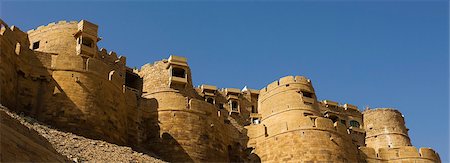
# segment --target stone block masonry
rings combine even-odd
[[[318,101],[311,79],[301,76],[287,76],[273,82],[260,90],[250,89],[222,88],[205,84],[194,88],[192,81],[192,74],[186,57],[174,56],[134,69],[126,66],[126,58],[106,49],[98,48],[97,43],[101,40],[98,34],[99,27],[95,24],[87,21],[60,21],[25,32],[0,20],[0,47],[0,103],[14,111],[34,118],[59,129],[89,138],[153,152],[165,161],[176,162],[440,162],[439,155],[430,148],[417,148],[412,146],[403,116],[397,110],[386,108],[367,110],[361,113],[356,106],[349,104],[341,104],[330,100]]]

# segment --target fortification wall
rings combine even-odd
[[[167,91],[147,95],[146,99],[150,102],[142,109],[144,113],[143,123],[151,126],[144,127],[149,129],[149,133],[154,133],[154,135],[148,135],[145,141],[149,147],[161,157],[168,161],[224,161],[228,160],[227,145],[230,140],[226,128],[223,123],[223,118],[219,117],[215,108],[206,102],[195,99],[189,99],[176,91]]]
[[[153,92],[159,90],[157,89],[166,88],[169,84],[170,73],[167,69],[167,65],[168,66],[167,60],[159,61],[155,62],[152,64],[147,64],[141,67],[140,71],[138,73],[143,79],[143,92]]]
[[[2,26],[1,37],[1,62],[0,66],[1,84],[1,103],[6,106],[11,108],[19,112],[23,112],[28,114],[35,113],[41,108],[43,103],[42,100],[47,96],[46,91],[51,80],[51,73],[42,62],[48,61],[52,54],[44,53],[40,53],[36,54],[28,48],[29,43],[27,40],[27,35],[15,26],[8,27],[5,22],[1,22]]]
[[[394,109],[386,108],[381,108],[377,109],[372,109],[364,111],[363,114],[366,133],[366,143],[367,147],[375,148],[376,150],[380,148],[394,148],[404,146],[411,146],[411,142],[407,132],[407,130],[403,116],[400,112]]]
[[[14,81],[17,81],[16,62],[17,58],[16,47],[17,41],[16,37],[7,24],[0,19],[0,49],[1,47],[0,54],[0,98],[2,105],[6,106],[13,109],[17,101],[17,83]],[[20,52],[20,46],[19,48],[19,54]]]
[[[319,103],[319,107],[321,112],[325,117],[329,118],[334,122],[338,122],[345,125],[348,128],[353,141],[358,146],[365,146],[365,135],[364,124],[362,118],[362,114],[356,106],[349,104],[340,105],[338,102],[336,102],[328,100],[324,100],[320,102]]]
[[[277,162],[405,162],[440,162],[438,154],[429,148],[416,149],[411,146],[404,120],[400,112],[390,109],[365,110],[363,118],[357,107],[350,105],[329,107],[323,102],[318,102],[310,80],[301,76],[289,76],[281,78],[259,91],[247,89],[243,90],[228,88],[206,93],[200,88],[193,89],[192,77],[186,58],[173,56],[168,59],[145,65],[137,72],[138,76],[131,74],[133,80],[129,81],[125,57],[118,57],[115,52],[109,52],[105,49],[98,50],[96,45],[86,47],[76,40],[85,37],[97,43],[97,25],[84,21],[79,23],[62,21],[39,27],[26,33],[14,26],[10,27],[0,20],[0,57],[0,103],[18,112],[23,112],[53,126],[88,137],[125,145],[143,147],[151,150],[167,161],[226,162],[242,162],[248,158],[252,161]],[[359,122],[360,127],[351,126],[350,119]],[[363,136],[367,129],[366,146],[360,140]],[[40,46],[34,51],[30,49],[38,40]],[[344,123],[331,117],[335,113]],[[214,96],[214,102],[208,101],[208,96]],[[256,121],[250,125],[250,120],[262,120]],[[248,152],[252,149],[251,156]]]
[[[51,53],[55,53],[61,55],[76,55],[76,47],[77,43],[76,39],[73,35],[78,31],[77,21],[69,21],[71,22],[63,21],[56,22],[58,23],[52,22],[45,26],[40,26],[33,30],[27,31],[31,45],[30,48],[31,49],[33,45],[32,44],[39,41],[39,48],[34,50]]]
[[[232,125],[224,123],[226,118],[219,108],[214,105],[207,102],[196,92],[192,85],[190,72],[188,67],[186,72],[187,82],[183,87],[173,87],[171,84],[170,63],[165,60],[149,65],[144,65],[139,73],[143,80],[143,101],[140,106],[143,113],[142,126],[147,132],[143,135],[143,145],[156,153],[164,159],[168,161],[211,161],[216,162],[233,161],[237,140],[245,135],[236,131]]]
[[[266,124],[274,123],[279,120],[271,117],[283,117],[275,115],[288,111],[291,117],[304,116],[304,113],[311,115],[320,115],[319,110],[314,93],[314,90],[310,82],[310,80],[300,76],[293,77],[293,76],[282,77],[281,79],[271,83],[267,87],[260,90],[259,101],[258,100],[259,112],[262,117],[262,121]],[[305,92],[309,93],[311,97],[307,97],[307,95],[302,95],[306,93]]]
[[[48,102],[47,110],[41,113],[45,115],[45,120],[51,122],[60,128],[89,137],[98,138],[111,142],[121,144],[125,143],[126,135],[125,137],[127,110],[132,108],[126,108],[125,98],[121,88],[109,81],[94,74],[90,73],[73,71],[54,71],[53,75],[56,85],[52,96],[52,100]]]
[[[282,162],[291,161],[295,162],[316,161],[358,162],[358,156],[357,148],[352,142],[351,138],[348,134],[346,126],[337,122],[333,123],[330,119],[321,117],[315,95],[310,80],[300,76],[294,77],[290,75],[270,84],[265,88],[260,91],[259,106],[259,111],[262,117],[262,123],[252,127],[247,127],[250,136],[249,145],[255,148],[254,152],[263,162]]]
[[[92,138],[101,139],[119,144],[125,144],[127,138],[126,134],[127,126],[127,104],[134,101],[125,102],[123,83],[125,79],[125,57],[117,57],[115,53],[106,54],[99,58],[86,58],[76,55],[76,40],[73,35],[77,30],[77,22],[59,22],[40,27],[35,30],[29,31],[30,37],[16,27],[2,29],[1,73],[2,77],[1,93],[8,93],[8,96],[1,95],[2,104],[20,112],[31,115],[44,122],[49,123],[59,128]],[[33,51],[28,48],[33,45],[29,43],[28,38],[32,41],[40,41],[38,51]]]
[[[347,132],[346,127],[339,123],[333,123],[330,119],[319,117],[307,117],[298,117],[296,121],[292,121],[281,123],[272,126],[260,127],[264,124],[256,125],[248,130],[250,138],[249,145],[255,147],[254,153],[260,157],[261,161],[268,162],[284,162],[289,161],[296,162],[319,161],[358,162],[358,152],[356,147],[351,141],[351,139]]]
[[[431,148],[422,148],[418,149],[412,146],[402,146],[404,147],[390,148],[380,148],[378,151],[373,148],[367,147],[360,147],[361,156],[368,162],[380,162],[391,163],[410,162],[437,163],[441,162],[439,155]]]

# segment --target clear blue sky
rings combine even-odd
[[[16,25],[25,31],[54,21],[86,19],[99,25],[99,35],[104,38],[98,45],[126,56],[130,67],[139,67],[146,63],[166,58],[171,54],[179,55],[187,57],[193,73],[193,80],[196,85],[204,83],[225,87],[241,88],[246,85],[252,88],[259,89],[279,78],[288,75],[305,75],[312,80],[319,98],[354,104],[360,107],[393,107],[399,109],[406,117],[407,126],[414,145],[418,147],[432,147],[439,152],[444,162],[448,162],[449,130],[449,5],[447,1],[369,1],[365,2],[347,1],[332,2],[328,1],[314,2],[310,1],[260,2],[244,1],[222,2],[206,2],[202,1],[190,2],[140,2],[88,2],[24,1],[18,2],[8,1],[1,4],[1,18],[11,25]]]

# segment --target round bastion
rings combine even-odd
[[[260,125],[264,126],[256,133],[265,133],[256,138],[256,144],[254,153],[266,162],[290,161],[294,162],[323,161],[354,162],[358,162],[358,152],[356,146],[353,144],[344,124],[339,123],[335,123],[330,119],[322,117],[318,109],[318,104],[314,90],[310,80],[301,76],[287,76],[270,84],[265,88],[260,91],[259,106],[259,113],[261,113],[262,120]]]
[[[363,112],[363,120],[365,125],[366,133],[366,145],[376,150],[380,148],[394,148],[404,146],[412,146],[410,139],[408,135],[408,130],[406,127],[403,115],[397,110],[390,108],[379,108],[367,110]]]

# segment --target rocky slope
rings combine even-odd
[[[0,106],[1,120],[1,151],[1,162],[15,161],[13,162],[22,161],[50,162],[83,162],[87,161],[92,162],[164,162],[154,157],[150,154],[141,153],[135,151],[129,147],[120,146],[102,141],[89,139],[70,133],[59,131],[48,126],[39,123],[31,118],[17,115]]]
[[[32,161],[41,162],[67,162],[70,160],[57,152],[48,141],[37,132],[27,127],[22,124],[16,119],[12,117],[4,110],[0,110],[0,162],[28,162]]]

